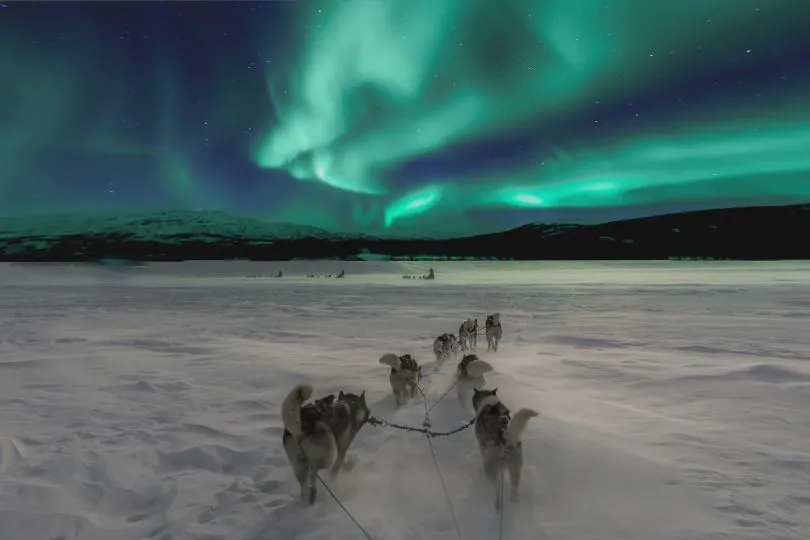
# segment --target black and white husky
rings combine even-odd
[[[461,404],[466,407],[469,403],[468,399],[471,390],[482,388],[486,383],[485,373],[493,371],[493,367],[487,362],[478,358],[476,354],[466,354],[459,363],[456,372],[456,386],[458,398]]]
[[[488,350],[497,352],[498,346],[502,336],[502,328],[500,320],[500,313],[495,313],[487,316],[485,324],[485,333],[487,342]]]
[[[504,469],[508,470],[510,479],[512,501],[517,500],[523,464],[523,445],[521,439],[529,420],[539,415],[534,409],[522,408],[511,417],[509,409],[497,398],[497,388],[492,390],[474,390],[472,401],[476,411],[475,434],[483,460],[485,475],[496,491],[495,508],[500,511],[502,505],[502,486]]]
[[[477,338],[479,326],[478,320],[469,318],[460,325],[459,332],[459,336],[458,340],[462,351],[467,350],[468,346],[471,350],[475,350],[477,343]]]
[[[445,333],[436,338],[433,345],[433,350],[436,357],[436,361],[439,362],[444,360],[452,355],[454,356],[458,354],[459,349],[458,340],[454,335]]]
[[[302,502],[306,505],[311,505],[315,500],[317,493],[317,475],[320,470],[330,469],[331,476],[335,478],[344,464],[346,453],[357,434],[370,417],[370,411],[366,403],[365,391],[358,395],[341,391],[337,398],[332,394],[306,404],[313,394],[313,386],[306,384],[299,384],[290,391],[283,402],[281,413],[284,428],[283,437],[283,445],[290,464],[299,483]]]
[[[389,379],[397,406],[402,405],[407,397],[415,397],[417,391],[422,377],[422,372],[421,368],[413,357],[409,354],[405,354],[400,356],[390,353],[386,353],[379,359],[379,363],[391,367]]]

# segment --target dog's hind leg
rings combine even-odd
[[[522,452],[518,451],[512,456],[507,465],[510,478],[511,492],[511,500],[514,502],[518,500],[518,491],[520,486],[523,463],[523,459]]]
[[[341,469],[343,468],[349,446],[351,445],[352,437],[347,432],[343,432],[343,434],[336,439],[336,453],[334,461],[330,470],[331,479],[337,479]]]
[[[332,479],[336,479],[339,475],[340,471],[343,467],[346,456],[346,452],[344,451],[338,450],[336,458],[334,463],[330,471],[330,475]]]
[[[295,477],[299,485],[302,504],[307,506],[309,498],[308,475],[310,469],[308,459],[299,443],[295,441],[292,437],[285,437],[283,444],[284,448],[292,468]]]
[[[488,447],[484,452],[484,471],[487,478],[494,489],[495,493],[495,510],[500,511],[502,507],[502,489],[503,475],[500,460],[499,451]]]
[[[316,469],[312,468],[308,471],[308,492],[307,496],[308,505],[312,505],[315,501],[317,496],[317,491],[318,473]]]
[[[466,406],[467,402],[468,392],[466,387],[460,380],[456,385],[458,400],[462,406]]]
[[[301,501],[306,506],[311,505],[309,494],[310,489],[308,485],[309,475],[309,468],[305,463],[300,465],[294,465],[294,471],[295,477],[299,484]]]

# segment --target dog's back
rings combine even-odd
[[[334,394],[328,395],[312,402],[300,405],[302,395],[297,387],[290,394],[298,391],[297,398],[299,402],[296,412],[286,410],[282,415],[284,422],[283,442],[285,446],[291,445],[291,449],[296,450],[296,446],[300,446],[301,454],[317,469],[328,468],[334,459],[335,444],[332,434],[331,425],[335,420],[337,414]],[[286,406],[290,405],[285,401]]]
[[[475,389],[473,397],[473,403],[477,413],[475,428],[476,437],[480,444],[501,448],[506,446],[506,431],[511,417],[509,409],[496,397],[497,390],[479,390]]]
[[[467,407],[470,403],[468,397],[471,390],[477,388],[482,388],[486,383],[485,373],[493,371],[492,365],[487,362],[482,360],[475,354],[465,354],[457,366],[456,375],[456,388],[458,399],[462,406]]]
[[[478,359],[478,356],[474,354],[465,354],[462,359],[459,363],[457,367],[457,371],[460,378],[468,376],[467,368],[470,363]]]
[[[338,442],[339,450],[339,456],[342,460],[346,451],[363,426],[367,423],[371,413],[366,401],[365,390],[359,394],[340,391],[337,398],[335,405],[336,414],[333,421],[330,425]]]
[[[474,353],[465,354],[457,367],[457,375],[459,379],[472,378],[482,378],[484,374],[494,370],[493,369],[492,365],[487,362],[482,360]]]
[[[414,372],[419,371],[419,366],[415,359],[409,354],[404,354],[399,357],[400,363],[400,369],[405,371]]]

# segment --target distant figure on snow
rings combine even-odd
[[[337,275],[334,277],[339,278],[344,278],[345,276],[345,270],[341,270],[341,272]]]
[[[275,277],[277,278],[281,278],[283,275],[282,271],[280,270],[279,270],[276,275]]]
[[[424,277],[424,279],[433,280],[435,277],[434,273],[434,269],[431,267],[429,270],[428,275]]]

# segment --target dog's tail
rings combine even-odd
[[[283,401],[281,415],[284,428],[296,437],[302,435],[301,414],[301,407],[312,395],[314,391],[313,387],[305,383],[297,385],[291,390]]]
[[[482,376],[486,373],[491,372],[494,370],[493,366],[484,360],[478,359],[479,360],[474,360],[467,364],[466,369],[467,374],[471,377],[478,377]]]
[[[401,362],[399,356],[392,353],[386,353],[380,357],[379,362],[381,364],[386,365],[398,371],[401,367]]]
[[[508,424],[505,435],[506,442],[511,445],[515,444],[520,441],[530,419],[539,415],[539,413],[533,409],[523,408],[516,412]]]

